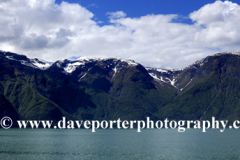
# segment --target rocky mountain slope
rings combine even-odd
[[[239,118],[239,99],[240,95],[239,90],[240,71],[239,62],[240,52],[233,52],[221,53],[209,56],[181,70],[170,70],[145,67],[131,60],[124,59],[110,58],[105,59],[95,58],[90,59],[84,58],[76,60],[60,60],[53,63],[48,62],[37,59],[30,59],[25,56],[1,51],[0,54],[0,115],[10,115],[16,118],[27,119],[48,119],[57,120],[64,116],[70,119],[129,119],[144,119],[149,116],[153,119],[162,119],[166,118],[177,119],[208,119],[212,116],[221,119],[226,119],[233,120]]]

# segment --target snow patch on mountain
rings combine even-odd
[[[166,77],[166,78],[170,83],[170,84],[176,88],[175,84],[176,80],[173,76],[173,80],[170,79]]]
[[[31,59],[32,64],[42,70],[45,70],[49,68],[53,63],[51,62],[44,61],[36,59]]]
[[[186,86],[180,89],[181,92],[184,88],[185,88],[192,82],[193,78],[191,78],[191,79]]]
[[[82,75],[78,81],[79,82],[87,75],[87,71],[83,76]]]
[[[146,70],[149,71],[153,70],[161,73],[166,73],[173,72],[182,71],[182,69],[163,69],[157,68],[145,67]]]
[[[183,70],[171,69],[162,69],[156,68],[146,67],[147,72],[148,70],[149,75],[153,77],[155,80],[164,82],[169,84],[176,88],[177,88],[176,83],[180,70],[181,71]]]
[[[231,52],[227,52],[217,53],[212,56],[218,56],[225,55],[229,54],[238,55],[240,56],[240,51],[229,51]]]
[[[13,56],[6,56],[7,59],[8,57],[8,59],[21,62],[22,65],[28,66],[33,68],[37,68],[42,70],[46,70],[47,69],[53,64],[52,62],[42,61],[39,60],[35,58],[36,59],[32,59],[22,60],[14,59]]]
[[[39,68],[37,66],[33,65],[33,64],[28,62],[24,60],[18,60],[20,61],[22,65],[28,66],[34,68]]]
[[[117,70],[116,66],[115,68],[113,68],[114,73],[112,77],[112,78],[116,75],[117,71]]]
[[[125,59],[121,59],[122,62],[127,62],[129,66],[137,66],[139,64],[135,62],[136,61]]]
[[[65,66],[67,67],[64,67],[64,69],[67,73],[71,73],[76,70],[76,68],[80,66],[86,64],[83,62],[78,61],[73,63],[69,63]]]
[[[200,67],[204,65],[207,61],[207,58],[203,58],[203,59],[197,61],[190,66],[192,66],[199,65]]]
[[[5,57],[11,60],[16,60],[12,57],[14,56],[7,56]]]
[[[115,62],[119,61],[124,62],[125,62],[130,66],[136,66],[140,63],[136,63],[134,60],[119,58],[91,58],[81,57],[77,60],[90,62],[95,61],[104,61],[113,60]]]
[[[156,75],[157,74],[151,73],[149,73],[150,76],[159,81],[163,81],[162,76],[160,80]]]

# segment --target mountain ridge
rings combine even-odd
[[[30,119],[41,119],[46,118],[56,120],[64,116],[73,119],[111,119],[120,117],[124,119],[143,119],[147,116],[151,116],[153,120],[169,117],[173,119],[195,119],[210,118],[210,113],[218,118],[222,118],[227,117],[231,120],[240,116],[238,112],[240,104],[238,98],[233,99],[229,95],[238,97],[238,93],[240,74],[238,64],[240,64],[240,51],[219,53],[205,57],[189,66],[179,70],[169,69],[162,69],[146,67],[132,60],[116,58],[84,58],[76,60],[61,60],[51,63],[34,58],[30,59],[23,55],[19,55],[9,52],[0,52],[0,83],[2,87],[2,104],[6,104],[5,100],[9,101],[9,107],[1,110],[2,116],[8,110],[14,111],[15,118]],[[212,106],[219,103],[214,101],[220,96],[225,97],[226,102],[220,104],[221,108]],[[231,108],[227,114],[221,113],[229,107]]]

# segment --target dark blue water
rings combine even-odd
[[[215,160],[224,159],[240,159],[240,130],[227,129],[222,133],[217,130],[209,130],[205,133],[203,133],[199,130],[190,129],[183,133],[180,133],[176,130],[167,129],[157,130],[142,130],[141,134],[134,130],[120,130],[116,129],[110,130],[97,130],[97,132],[93,133],[89,130],[69,130],[39,129],[26,129],[22,130],[18,129],[10,129],[8,130],[0,129],[0,159],[17,159],[21,160],[44,159],[72,159],[122,159],[166,159],[217,159]]]

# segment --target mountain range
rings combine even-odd
[[[64,116],[70,119],[93,120],[91,119],[101,120],[120,119],[131,120],[145,120],[148,116],[153,120],[164,119],[166,118],[178,120],[185,119],[195,120],[210,119],[213,115],[217,119],[225,119],[232,121],[240,118],[240,51],[219,53],[206,57],[183,69],[176,70],[145,67],[133,60],[116,58],[82,58],[75,60],[60,60],[52,63],[37,59],[31,59],[25,56],[9,52],[0,51],[0,117],[9,116],[13,119],[54,120],[60,120]]]

